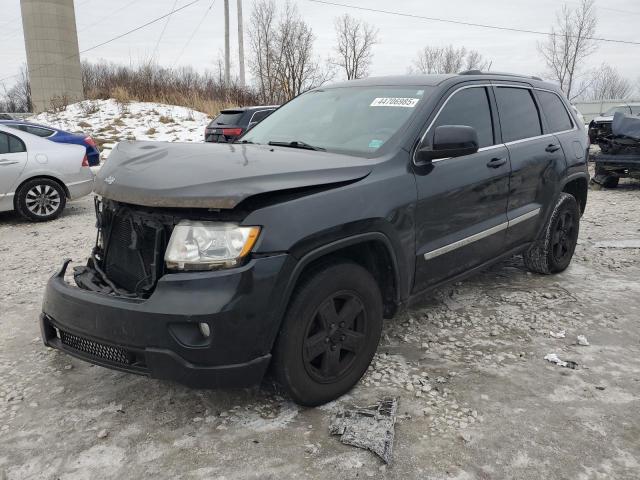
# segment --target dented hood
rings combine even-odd
[[[256,194],[358,180],[368,175],[372,169],[374,161],[365,158],[284,147],[244,144],[182,143],[130,141],[118,143],[95,178],[95,192],[108,199],[138,205],[150,206],[231,209],[245,199]]]

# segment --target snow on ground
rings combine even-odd
[[[46,112],[33,116],[28,120],[73,132],[83,132],[92,136],[100,147],[102,160],[106,158],[115,144],[123,140],[147,140],[193,142],[203,141],[205,125],[211,120],[207,114],[185,107],[148,102],[140,102],[120,103],[113,99],[107,100],[87,100],[67,106],[64,111],[52,113]]]

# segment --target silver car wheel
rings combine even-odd
[[[34,214],[41,217],[52,215],[60,208],[61,201],[59,192],[54,188],[52,186],[44,184],[45,185],[36,185],[27,192],[25,202],[27,208]]]

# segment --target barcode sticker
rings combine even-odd
[[[413,108],[420,100],[416,98],[408,98],[396,97],[392,98],[384,97],[379,97],[374,99],[370,105],[372,107],[378,107],[382,106],[391,107],[396,107]]]

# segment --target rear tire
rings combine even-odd
[[[576,199],[572,195],[562,192],[557,202],[541,237],[523,254],[525,266],[532,272],[543,274],[557,273],[566,269],[570,263],[576,246],[579,232],[580,210]]]
[[[35,178],[26,182],[20,187],[16,193],[15,206],[18,213],[25,219],[38,222],[51,220],[59,217],[66,205],[66,194],[64,188],[56,181],[46,178]]]
[[[357,264],[345,262],[330,265],[307,276],[296,289],[274,348],[272,370],[276,380],[296,403],[307,406],[316,406],[332,401],[350,390],[366,371],[375,353],[381,335],[383,310],[382,297],[377,283],[367,270]]]
[[[619,183],[619,176],[615,175],[610,175],[606,177],[605,177],[603,181],[602,182],[602,186],[605,188],[610,189],[616,189]]]

